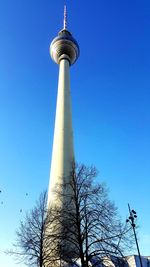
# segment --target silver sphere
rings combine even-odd
[[[79,46],[77,42],[73,37],[69,31],[65,29],[64,29],[60,31],[58,35],[52,42],[50,46],[50,54],[53,60],[58,64],[59,64],[60,60],[64,58],[68,59],[71,66],[76,61],[79,56]]]

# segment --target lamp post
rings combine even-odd
[[[140,252],[137,238],[135,228],[136,226],[135,221],[137,217],[136,212],[135,210],[131,210],[130,207],[129,203],[128,206],[129,212],[129,216],[127,220],[125,221],[128,222],[131,224],[133,231],[135,239],[136,244],[139,257],[141,267],[143,267],[141,256]]]

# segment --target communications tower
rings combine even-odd
[[[74,160],[73,134],[72,123],[71,101],[70,90],[70,66],[75,63],[79,56],[79,46],[77,42],[67,28],[67,18],[66,5],[64,8],[64,23],[63,28],[54,39],[50,45],[50,53],[51,57],[55,63],[59,65],[58,91],[57,98],[56,114],[55,121],[55,125],[53,141],[53,145],[51,165],[50,175],[50,179],[48,195],[48,205],[56,205],[59,201],[59,205],[63,204],[55,197],[54,191],[56,186],[68,182],[69,176],[72,169],[72,164]]]

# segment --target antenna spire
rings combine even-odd
[[[65,4],[64,6],[64,28],[66,31],[67,27],[67,9]]]

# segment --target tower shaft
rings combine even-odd
[[[72,163],[74,159],[73,139],[72,120],[71,104],[70,87],[70,72],[69,68],[70,65],[68,60],[64,56],[64,58],[60,60],[59,67],[58,93],[57,98],[57,102],[55,123],[53,146],[50,177],[50,182],[48,196],[48,204],[57,204],[57,200],[53,191],[55,190],[56,186],[61,185],[68,182],[69,177],[72,167]]]

